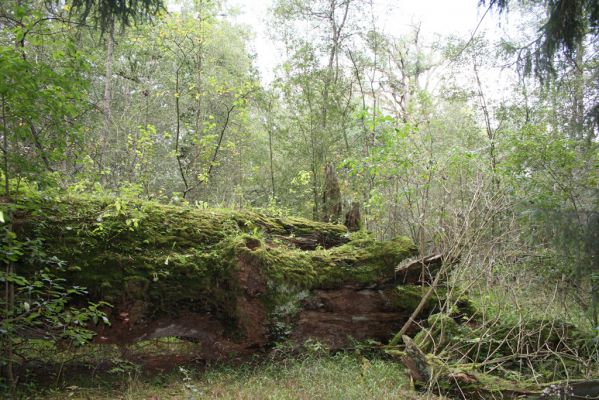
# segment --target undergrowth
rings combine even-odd
[[[240,365],[222,364],[204,369],[195,369],[182,367],[170,374],[146,378],[138,376],[133,379],[125,380],[115,387],[98,385],[94,387],[68,386],[61,390],[49,391],[43,395],[48,399],[59,399],[67,397],[74,399],[121,399],[125,400],[157,398],[164,399],[387,399],[391,398],[412,399],[422,398],[417,394],[410,391],[410,385],[402,366],[393,360],[377,357],[366,357],[354,352],[331,354],[326,353],[318,354],[308,352],[300,355],[262,359]]]

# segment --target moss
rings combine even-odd
[[[480,316],[475,304],[467,295],[461,294],[457,299],[451,309],[450,314],[455,317],[460,317],[463,319],[475,319]]]
[[[419,304],[421,300],[429,290],[429,286],[413,285],[403,285],[396,288],[397,296],[395,303],[399,308],[408,311],[413,311]],[[421,315],[427,315],[439,308],[445,299],[446,291],[444,288],[437,288],[425,303],[422,310]]]
[[[433,327],[437,327],[443,329],[448,332],[452,334],[458,334],[459,326],[455,320],[451,316],[444,313],[438,313],[436,314],[432,314],[427,318],[427,322],[429,326]]]
[[[66,261],[68,268],[60,273],[73,283],[88,287],[91,299],[106,299],[116,304],[130,300],[143,300],[152,314],[176,314],[183,309],[209,312],[228,322],[235,323],[236,302],[241,290],[236,279],[240,257],[248,257],[266,278],[268,291],[263,297],[271,311],[293,309],[295,304],[306,296],[303,292],[317,288],[336,287],[346,284],[366,284],[393,279],[395,266],[403,259],[414,254],[416,248],[408,238],[400,238],[387,242],[379,242],[365,232],[349,234],[344,226],[301,219],[273,217],[251,211],[237,211],[222,209],[201,210],[189,207],[158,204],[154,202],[104,197],[70,197],[51,199],[40,197],[25,200],[27,212],[22,236],[41,239],[44,254]],[[309,250],[297,249],[292,238],[305,237],[322,245]],[[30,257],[30,269],[39,268],[35,258]]]
[[[530,394],[535,393],[542,394],[542,388],[538,384],[522,381],[522,377],[518,377],[518,379],[505,379],[496,375],[473,370],[469,372],[476,380],[475,382],[468,385],[463,385],[462,389],[467,390],[473,390],[482,391],[489,397],[494,395],[504,397],[515,397],[519,394]],[[459,374],[459,370],[455,372]]]
[[[370,284],[389,279],[393,277],[396,265],[402,260],[414,254],[415,249],[411,241],[405,237],[401,237],[389,242],[379,242],[371,238],[365,239],[362,235],[356,239],[350,236],[350,241],[346,244],[328,249],[317,249],[313,251],[307,251],[282,247],[262,247],[251,252],[252,256],[258,258],[269,279],[274,282],[306,288],[325,287],[329,288],[336,287],[346,284]]]
[[[415,336],[414,340],[423,351],[430,352],[436,349],[442,349],[450,343],[460,338],[463,333],[464,328],[456,322],[453,316],[443,313],[438,313],[434,314],[431,314],[427,319],[428,328],[422,330]]]
[[[140,276],[132,275],[134,276],[129,276],[124,279],[124,286],[125,292],[127,296],[133,299],[142,299],[146,297],[150,282],[147,278]]]

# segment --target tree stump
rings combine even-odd
[[[322,220],[325,222],[329,222],[336,223],[340,222],[342,210],[342,204],[341,195],[338,178],[335,170],[332,164],[327,164],[325,168],[325,185],[323,195],[323,209]]]
[[[346,213],[345,218],[345,225],[350,232],[359,231],[362,225],[360,209],[360,203],[356,202],[352,202],[350,210]]]

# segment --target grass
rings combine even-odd
[[[310,355],[292,358],[272,359],[255,363],[247,363],[237,366],[222,365],[209,368],[203,371],[197,371],[181,368],[173,374],[155,376],[149,379],[139,378],[130,378],[115,387],[100,386],[89,388],[69,386],[63,389],[44,393],[42,399],[121,399],[125,400],[142,399],[274,399],[417,399],[423,398],[411,390],[403,367],[396,361],[378,358],[368,358],[352,353],[340,353],[333,355]]]

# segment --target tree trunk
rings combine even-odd
[[[9,162],[8,158],[9,154],[8,141],[8,131],[6,117],[6,101],[4,95],[2,97],[2,111],[3,143],[3,161],[4,183],[5,195],[7,198],[10,194],[9,179]]]
[[[359,231],[362,226],[361,214],[360,209],[360,203],[356,202],[352,202],[350,210],[346,213],[345,218],[345,225],[350,232]]]
[[[269,126],[268,130],[269,146],[269,150],[270,172],[271,183],[272,195],[272,200],[275,201],[276,197],[275,181],[274,176],[274,172],[273,151],[273,136],[272,127]]]
[[[89,300],[108,300],[115,306],[110,317],[113,326],[98,328],[98,339],[108,343],[122,344],[161,337],[176,336],[202,342],[202,358],[220,358],[232,353],[248,354],[273,344],[275,340],[289,338],[299,343],[312,338],[336,349],[350,345],[348,335],[358,340],[388,340],[405,322],[411,313],[414,301],[406,301],[395,271],[397,263],[415,254],[415,246],[408,238],[397,238],[390,242],[380,242],[367,235],[351,238],[343,225],[316,222],[300,218],[275,218],[249,211],[203,210],[141,202],[131,206],[148,213],[136,214],[140,228],[132,231],[122,216],[106,216],[103,223],[109,234],[119,235],[119,241],[108,243],[101,237],[79,227],[97,221],[97,215],[111,206],[101,201],[71,198],[59,208],[49,200],[39,205],[40,213],[35,219],[23,216],[24,232],[33,239],[37,234],[47,239],[42,243],[47,254],[82,267],[76,276],[65,272],[64,278],[89,288]],[[86,240],[86,249],[75,255],[72,251],[72,240]],[[274,314],[266,307],[275,307],[283,311]],[[127,322],[118,316],[127,313]]]
[[[339,223],[341,219],[342,205],[341,193],[340,190],[339,183],[335,169],[332,164],[327,164],[325,168],[325,185],[323,194],[322,211],[323,209],[322,221],[326,222]]]
[[[584,126],[584,117],[585,113],[584,106],[584,84],[585,84],[583,67],[584,61],[584,46],[581,42],[577,47],[574,69],[575,78],[573,83],[574,87],[573,92],[573,99],[571,119],[570,123],[572,128],[571,137],[577,140],[582,140],[586,139],[590,141],[592,137],[592,129],[589,136],[585,137]]]
[[[180,95],[179,91],[180,87],[179,82],[179,78],[181,66],[178,66],[176,70],[175,93],[175,115],[176,119],[175,148],[175,153],[180,176],[184,185],[183,198],[186,198],[186,196],[190,190],[190,188],[186,178],[185,173],[182,162],[182,158],[180,146],[180,119],[181,121],[180,112]]]
[[[100,173],[105,168],[107,161],[107,154],[110,143],[111,102],[111,89],[113,64],[114,36],[115,24],[113,19],[110,24],[106,39],[106,57],[104,83],[103,108],[103,125],[101,143],[102,141],[101,153],[99,156]]]

